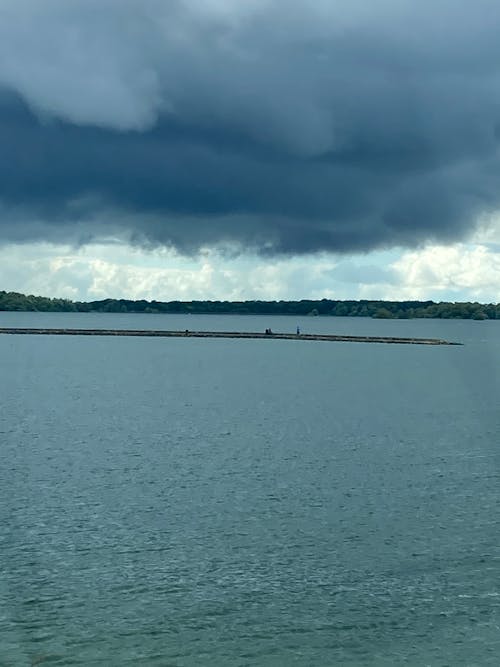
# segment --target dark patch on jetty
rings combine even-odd
[[[461,345],[461,344],[433,338],[413,338],[395,337],[318,334],[272,333],[220,331],[194,331],[140,330],[104,329],[75,329],[53,328],[24,328],[0,328],[0,334],[35,335],[64,335],[87,336],[120,336],[155,337],[229,338],[287,340],[378,343],[436,345]]]

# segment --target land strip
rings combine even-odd
[[[39,328],[4,327],[0,329],[0,334],[21,335],[108,336],[158,337],[225,338],[280,340],[320,341],[337,342],[352,342],[402,344],[437,345],[460,345],[461,343],[452,342],[440,339],[428,338],[420,338],[398,337],[319,334],[273,333],[225,331],[196,331],[186,330],[180,331],[158,330],[94,329]]]

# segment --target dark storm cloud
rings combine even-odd
[[[500,5],[484,0],[476,3],[383,1],[372,3],[294,0],[261,2],[123,0],[119,1],[4,1],[0,13],[0,240],[87,240],[123,233],[136,242],[162,243],[190,252],[204,245],[234,244],[267,252],[355,251],[393,245],[414,245],[427,240],[454,240],[471,232],[479,215],[496,210],[500,203],[498,142],[500,134],[500,40],[496,37]]]

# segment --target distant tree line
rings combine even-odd
[[[341,301],[336,300],[264,301],[172,301],[168,302],[139,300],[109,299],[87,302],[78,302],[69,300],[28,295],[12,292],[0,291],[0,311],[76,312],[124,313],[231,314],[304,315],[366,317],[390,319],[429,318],[485,320],[490,319],[500,319],[500,304],[483,304],[475,302],[394,301],[356,300]]]

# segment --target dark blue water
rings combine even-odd
[[[198,329],[295,330],[399,335],[436,336],[465,342],[464,347],[429,347],[288,341],[0,336],[0,564],[0,664],[200,666],[459,665],[497,665],[500,652],[500,410],[500,322],[383,321],[331,318],[258,318],[1,313],[1,325]]]

